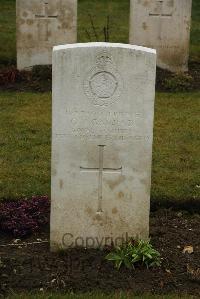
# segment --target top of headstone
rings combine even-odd
[[[156,54],[156,50],[154,49],[140,46],[127,44],[117,43],[96,42],[95,42],[92,42],[88,43],[80,43],[61,45],[53,47],[53,51],[65,50],[69,49],[78,48],[99,48],[105,47],[103,48],[115,48],[128,49],[140,51],[153,54]]]

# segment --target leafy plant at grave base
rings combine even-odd
[[[35,86],[36,83],[40,83],[40,81],[43,86],[44,83],[51,83],[52,74],[52,70],[51,66],[34,66],[32,70],[26,71],[24,70],[20,71],[16,69],[16,68],[12,66],[12,67],[1,70],[0,71],[0,86],[4,86],[8,84],[12,84],[19,83],[23,82],[24,83]]]
[[[123,244],[119,247],[116,248],[113,252],[109,253],[106,257],[107,260],[115,262],[114,263],[116,268],[119,270],[122,265],[130,269],[132,268],[135,269],[135,265],[140,264],[145,265],[147,268],[152,267],[158,267],[161,265],[161,261],[159,252],[155,250],[149,241],[145,241],[141,240],[137,241],[131,240],[127,243]]]
[[[20,71],[15,68],[16,67],[11,66],[10,68],[1,70],[0,73],[0,86],[3,86],[8,84],[12,84],[20,82],[25,81],[29,82],[31,79],[31,72],[25,71]]]
[[[51,81],[52,77],[52,66],[50,65],[35,65],[37,66],[33,66],[32,71],[32,76],[33,80],[46,80]]]
[[[34,196],[29,200],[25,199],[11,202],[5,202],[0,204],[0,231],[11,234],[15,237],[21,238],[31,234],[39,230],[43,226],[49,222],[50,206],[50,202],[47,196]]]
[[[0,76],[0,85],[4,85],[9,83],[13,83],[16,82],[19,75],[19,71],[16,68],[12,67],[9,69],[8,69],[1,71]]]
[[[192,89],[193,79],[189,74],[185,73],[175,73],[177,74],[173,74],[170,78],[166,78],[163,83],[165,88],[168,90],[177,91],[187,91]]]

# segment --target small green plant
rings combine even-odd
[[[116,268],[119,270],[122,265],[130,269],[132,268],[135,269],[135,264],[140,264],[144,265],[148,268],[157,266],[158,268],[161,264],[161,261],[159,252],[155,250],[149,241],[145,241],[141,240],[137,241],[130,240],[129,242],[118,247],[112,252],[107,255],[106,259],[114,262]]]

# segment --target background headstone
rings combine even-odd
[[[131,0],[130,19],[130,43],[157,49],[157,65],[162,68],[167,69],[174,72],[179,71],[187,71],[188,67],[189,46],[190,34],[191,10],[192,0]]]
[[[111,243],[111,237],[115,245],[123,238],[130,237],[148,238],[149,232],[149,218],[153,125],[156,63],[156,51],[151,49],[129,45],[101,43],[68,45],[55,47],[53,53],[53,116],[52,149],[51,244],[52,249],[79,245],[96,247]]]
[[[35,65],[46,65],[52,63],[52,48],[56,45],[70,43],[75,43],[77,38],[77,0],[17,0],[16,3],[17,29],[17,65],[18,69],[22,69],[34,66]]]

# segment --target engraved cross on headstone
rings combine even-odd
[[[57,15],[49,15],[48,10],[48,6],[49,4],[47,0],[45,0],[44,3],[44,9],[43,7],[44,13],[40,15],[41,14],[35,15],[36,18],[44,21],[45,27],[44,39],[42,40],[47,41],[48,41],[49,33],[49,19],[55,19],[59,16]],[[41,33],[41,29],[39,27],[39,33]]]
[[[98,179],[98,206],[97,213],[101,213],[103,212],[102,207],[102,198],[103,200],[102,191],[103,173],[120,174],[122,174],[122,167],[118,168],[104,168],[103,164],[104,154],[104,149],[105,145],[99,145],[99,166],[98,168],[94,168],[80,167],[80,171],[83,172],[90,172],[97,173],[99,174]]]
[[[149,15],[150,17],[154,17],[159,19],[158,29],[159,31],[159,39],[162,39],[161,35],[162,33],[162,18],[171,18],[172,16],[172,12],[170,13],[165,11],[164,4],[164,0],[156,0],[157,2],[157,8],[156,12],[154,11],[155,12],[150,12]]]

